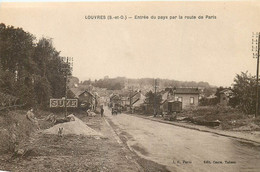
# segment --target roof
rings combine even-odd
[[[165,92],[161,92],[162,96],[162,101],[163,101],[167,100],[169,92],[170,91],[163,91]]]
[[[140,106],[140,105],[144,104],[146,97],[142,94],[141,94],[139,99],[134,103],[133,104],[134,107]]]
[[[232,97],[233,95],[233,91],[230,89],[225,89],[219,92],[221,95],[224,95],[228,97]]]
[[[94,92],[93,94],[96,98],[100,98],[99,94],[97,93],[99,92]]]
[[[220,93],[226,93],[224,94],[229,93],[227,94],[233,93],[231,89],[225,89],[219,92]]]
[[[205,98],[209,99],[212,99],[218,97],[214,94],[211,95]]]
[[[112,94],[111,96],[110,94],[110,100],[114,99],[118,100],[122,98],[120,96],[116,94]]]
[[[79,96],[85,93],[87,93],[94,97],[94,95],[90,92],[86,90],[84,91],[77,96]]]
[[[132,92],[132,96],[130,93],[131,96],[130,97],[132,98],[140,93],[141,92],[137,92],[137,91],[133,93]]]
[[[187,88],[183,87],[181,88],[176,88],[174,89],[174,93],[181,94],[199,94],[199,89],[197,88]]]
[[[71,88],[70,87],[70,92],[71,90],[73,94],[77,97],[78,97],[79,93],[80,95],[82,91],[78,91],[80,90],[77,88],[73,88],[75,87]]]
[[[196,87],[176,87],[178,88],[174,87],[173,88],[171,87],[167,87],[169,88],[165,88],[165,92],[162,93],[168,92],[168,93],[170,92],[180,94],[199,94],[199,89]]]

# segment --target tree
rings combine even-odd
[[[49,82],[46,77],[42,77],[38,78],[35,82],[34,86],[35,92],[37,92],[36,96],[37,100],[37,104],[42,105],[40,106],[46,107],[47,103],[48,105],[49,100],[51,97],[51,87]]]
[[[31,66],[31,59],[34,49],[34,43],[35,37],[31,34],[24,31],[20,28],[15,28],[12,26],[7,26],[7,28],[4,24],[0,24],[0,48],[1,46],[0,53],[0,57],[2,66],[4,71],[7,70],[14,73],[16,71],[18,71],[18,75],[22,74],[24,72],[22,71],[30,70]]]
[[[0,24],[0,92],[9,94],[19,98],[21,104],[25,104],[25,106],[37,106],[46,107],[50,97],[60,98],[65,96],[65,85],[64,68],[67,68],[67,74],[70,75],[71,71],[67,64],[62,60],[58,52],[52,44],[52,39],[42,38],[37,42],[34,36],[20,28],[15,28],[12,26],[7,26],[4,24]]]
[[[27,85],[25,85],[23,80],[18,80],[20,81],[15,82],[14,91],[12,92],[16,95],[15,96],[19,98],[20,103],[24,105],[25,108],[34,107],[36,104],[36,93],[35,93],[33,84],[31,83]]]
[[[151,106],[154,106],[154,101],[157,106],[161,103],[162,99],[162,98],[161,94],[156,94],[156,99],[155,97],[155,93],[154,93],[151,91],[150,91],[146,93],[145,96],[146,97],[145,102],[146,103]]]
[[[203,89],[202,95],[206,97],[208,97],[214,94],[216,94],[216,88],[212,87],[207,88]]]
[[[14,95],[13,93],[15,81],[14,77],[15,78],[14,74],[9,71],[3,71],[0,66],[0,92],[6,93],[9,94]]]
[[[118,77],[116,78],[111,79],[107,78],[105,79],[101,79],[99,80],[94,82],[93,85],[93,86],[101,88],[107,88],[109,90],[120,90],[124,88],[124,82],[125,78]]]
[[[88,80],[86,80],[81,84],[86,85],[90,85],[92,83],[90,79]]]
[[[218,104],[219,102],[218,98],[216,97],[212,98],[202,97],[199,101],[199,105],[202,106],[214,106]]]
[[[145,94],[146,99],[145,97],[145,102],[148,106],[147,107],[147,111],[148,113],[152,113],[153,112],[155,116],[157,115],[161,101],[162,101],[162,95],[160,94],[156,94],[151,91],[150,91]]]
[[[256,83],[255,76],[251,76],[248,72],[241,72],[241,74],[239,75],[237,74],[234,80],[233,88],[233,92],[234,94],[232,100],[231,98],[231,102],[232,106],[237,107],[247,114],[251,114],[255,113],[256,105]]]

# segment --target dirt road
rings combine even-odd
[[[117,133],[122,139],[125,138],[125,142],[140,156],[166,166],[171,171],[260,171],[260,145],[244,142],[234,139],[209,133],[202,132],[157,122],[124,114],[112,115],[107,112],[106,117],[110,122]]]
[[[27,152],[23,157],[10,157],[13,155],[0,155],[0,170],[13,171],[53,171],[67,171],[71,172],[78,171],[123,171],[143,171],[141,166],[137,164],[134,158],[135,154],[125,147],[124,144],[119,144],[115,138],[114,132],[104,119],[99,116],[93,117],[85,117],[81,114],[81,119],[89,125],[89,126],[97,131],[102,133],[104,137],[100,138],[94,137],[88,137],[81,135],[64,135],[61,139],[58,135],[45,134],[41,132],[33,134],[27,142],[19,146]]]

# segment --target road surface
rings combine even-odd
[[[113,124],[115,131],[121,138],[125,138],[127,145],[141,157],[166,166],[171,171],[226,171],[260,171],[260,145],[244,142],[231,138],[210,133],[202,132],[172,125],[157,122],[125,114],[112,115],[108,109],[105,109],[105,117]]]

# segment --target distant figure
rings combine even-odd
[[[87,112],[87,116],[90,116],[90,109],[88,109]]]
[[[33,108],[31,108],[27,113],[26,115],[27,119],[34,123],[37,127],[38,131],[40,129],[37,118],[35,117],[33,112]]]
[[[104,111],[103,107],[101,107],[101,117],[103,117]]]

